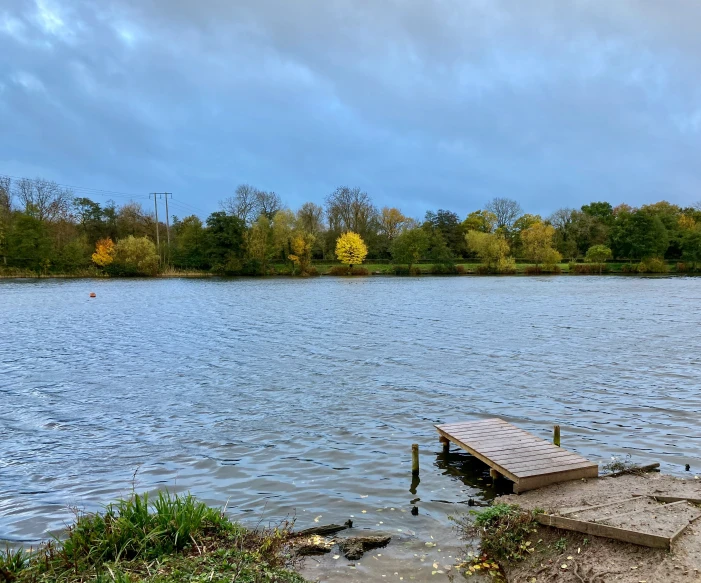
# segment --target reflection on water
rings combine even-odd
[[[435,467],[441,470],[441,475],[448,476],[462,483],[471,494],[469,498],[458,502],[476,506],[487,506],[495,497],[512,493],[512,484],[509,480],[503,479],[493,480],[489,473],[489,467],[464,451],[457,449],[452,449],[447,457],[442,451],[436,455]]]
[[[433,424],[497,415],[548,440],[553,422],[563,426],[562,445],[596,460],[628,451],[639,462],[660,461],[665,472],[701,469],[698,386],[701,279],[587,278],[461,278],[375,278],[341,279],[53,281],[0,281],[0,538],[33,542],[70,520],[69,505],[91,510],[130,490],[135,469],[137,489],[189,490],[211,504],[228,505],[234,515],[254,522],[294,515],[302,528],[315,519],[342,522],[351,515],[359,528],[381,526],[421,538],[437,533],[469,498],[482,505],[496,494],[486,471],[463,453],[444,459]],[[421,447],[421,483],[411,492],[411,442]],[[420,508],[418,517],[409,515],[413,502]]]

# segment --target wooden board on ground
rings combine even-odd
[[[518,493],[560,482],[598,476],[598,465],[579,455],[552,444],[498,418],[484,420],[435,425],[443,443],[452,443],[465,450],[482,461],[495,471],[514,482],[514,492]]]
[[[650,497],[636,497],[629,500],[619,501],[595,506],[573,509],[566,509],[558,514],[540,514],[535,517],[539,523],[546,525],[596,536],[600,536],[649,547],[669,549],[676,538],[695,520],[701,517],[701,511],[685,500],[666,504],[657,501]]]

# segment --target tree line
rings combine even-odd
[[[342,186],[330,193],[321,204],[309,201],[292,211],[277,194],[244,183],[220,203],[220,209],[202,221],[198,216],[171,217],[169,245],[161,235],[160,248],[156,248],[156,229],[165,234],[166,224],[156,222],[154,215],[135,202],[101,204],[45,179],[18,179],[0,176],[0,269],[9,274],[22,270],[40,273],[86,273],[98,270],[117,275],[154,274],[166,268],[229,274],[269,274],[274,266],[286,265],[294,273],[314,273],[314,262],[337,260],[340,235],[354,232],[363,247],[363,258],[392,262],[410,272],[418,262],[430,262],[437,272],[452,273],[459,262],[480,262],[482,272],[510,273],[519,259],[531,262],[537,271],[556,271],[558,263],[587,261],[601,271],[607,259],[654,265],[673,260],[694,266],[701,258],[701,209],[697,206],[685,208],[663,201],[638,207],[622,204],[615,207],[605,201],[591,202],[578,209],[562,208],[547,216],[525,213],[515,199],[495,198],[465,216],[444,209],[428,210],[421,220],[409,217],[396,207],[377,208],[368,193],[360,189]]]

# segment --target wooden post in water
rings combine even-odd
[[[442,436],[440,438],[440,442],[442,443],[443,449],[443,453],[446,457],[449,453],[450,449],[450,441],[446,438]]]
[[[560,447],[560,441],[561,443],[560,436],[560,427],[559,425],[555,425],[553,431],[553,444],[559,447]]]
[[[412,444],[412,476],[419,476],[419,448],[418,444]]]

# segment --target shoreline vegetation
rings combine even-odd
[[[134,493],[107,506],[101,513],[76,513],[75,520],[59,539],[48,540],[35,549],[0,549],[0,583],[174,583],[185,580],[197,583],[306,583],[304,559],[309,555],[324,555],[338,544],[351,566],[361,558],[364,550],[387,546],[390,536],[365,536],[335,539],[335,533],[353,524],[318,527],[296,532],[292,522],[250,529],[227,518],[225,509],[208,507],[189,494],[181,495],[161,491],[154,495]],[[629,499],[632,494],[652,496],[681,496],[696,502],[701,496],[699,480],[645,473],[645,467],[604,474],[597,479],[568,481],[517,495],[500,496],[488,506],[453,517],[456,535],[464,550],[442,569],[468,580],[480,574],[495,582],[550,582],[566,580],[602,583],[611,580],[675,583],[680,575],[698,574],[701,567],[701,531],[691,526],[675,542],[670,552],[544,526],[536,522],[535,514],[576,506],[596,506],[603,499]],[[394,552],[391,545],[381,552],[388,559]],[[366,570],[377,566],[369,560]]]
[[[665,201],[635,207],[596,200],[579,208],[561,208],[546,216],[524,212],[516,200],[495,197],[480,208],[463,215],[446,209],[428,210],[421,219],[407,216],[398,207],[377,208],[366,191],[342,185],[323,199],[323,205],[308,201],[295,210],[288,208],[277,193],[242,184],[205,219],[193,214],[183,217],[167,216],[165,222],[136,202],[101,204],[76,194],[69,188],[44,179],[14,178],[0,175],[0,277],[202,276],[333,275],[411,275],[511,274],[701,273],[701,204],[685,208]],[[189,206],[172,199],[173,208],[184,210]]]
[[[226,275],[204,270],[193,270],[169,268],[152,275],[111,275],[100,270],[91,268],[70,272],[51,272],[47,273],[25,269],[0,267],[0,279],[130,279],[134,277],[159,279],[178,278],[232,278],[301,277],[329,276],[335,277],[394,276],[400,277],[443,276],[473,276],[496,275],[500,276],[561,275],[589,275],[598,276],[617,275],[644,275],[689,276],[701,275],[701,271],[683,263],[666,262],[663,269],[650,270],[648,265],[637,263],[609,262],[601,267],[583,263],[564,263],[556,264],[549,269],[529,263],[515,263],[513,270],[505,273],[484,272],[479,263],[456,263],[449,267],[427,263],[413,265],[411,272],[404,266],[387,263],[372,263],[356,266],[351,269],[341,264],[312,264],[315,272],[302,275],[294,272],[287,264],[271,264],[265,274],[246,274]]]
[[[78,513],[62,539],[49,540],[35,549],[0,549],[0,583],[85,583],[178,583],[182,581],[222,583],[305,583],[305,579],[294,571],[299,562],[293,553],[291,523],[286,522],[276,526],[248,529],[228,519],[224,510],[209,507],[191,496],[160,492],[153,499],[146,493],[132,495],[108,505],[101,513]]]

